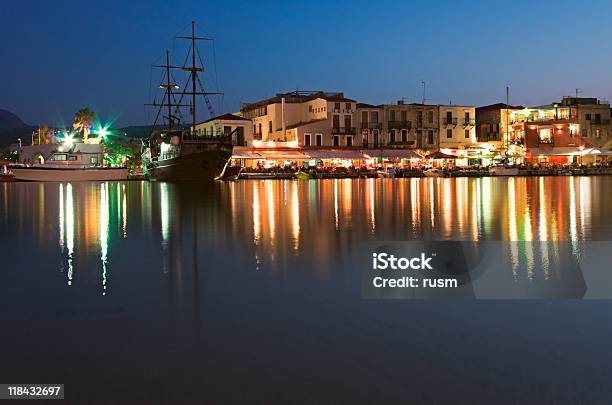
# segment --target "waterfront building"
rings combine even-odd
[[[476,144],[475,127],[475,107],[471,106],[439,105],[439,118],[440,138],[439,142],[440,148],[461,149],[465,149]]]
[[[553,163],[558,164],[579,163],[583,152],[591,145],[581,135],[579,119],[574,109],[568,105],[561,105],[556,103],[547,105],[533,107],[515,111],[510,114],[510,130],[509,137],[512,144],[519,145],[524,148],[526,163]]]
[[[223,115],[211,118],[195,125],[195,133],[199,136],[223,136],[231,137],[233,145],[238,146],[253,146],[253,125],[251,120],[234,114],[223,114]]]
[[[405,148],[425,150],[435,149],[439,148],[439,110],[437,105],[433,105],[413,103],[407,104],[400,100],[395,104],[388,104],[384,105],[384,111],[386,119],[384,129],[390,146],[396,148]]]
[[[476,139],[475,122],[475,106],[438,105],[438,112],[440,133],[439,140],[439,147],[442,152],[458,156],[455,162],[457,166],[466,166],[470,164],[482,163],[482,157],[481,148],[478,147]]]
[[[477,142],[491,144],[495,149],[500,150],[506,149],[509,143],[509,132],[510,116],[513,111],[524,109],[524,106],[514,106],[503,103],[497,103],[488,105],[475,108],[476,130],[476,138]]]
[[[356,117],[357,125],[360,135],[360,139],[359,146],[365,149],[372,148],[378,148],[383,146],[389,144],[389,139],[386,135],[383,128],[384,127],[383,122],[385,114],[383,105],[374,105],[363,103],[358,103],[356,106]]]
[[[351,147],[356,145],[356,130],[354,118],[356,104],[354,100],[344,97],[344,93],[316,91],[296,91],[287,93],[280,93],[271,98],[252,103],[246,103],[241,106],[241,116],[251,120],[253,124],[254,145],[270,145],[292,147]]]
[[[606,144],[612,137],[610,125],[611,121],[611,112],[609,102],[596,99],[598,98],[568,97],[564,97],[561,102],[559,108],[568,108],[569,112],[569,118],[576,118],[580,133],[580,137],[592,146],[600,147]]]

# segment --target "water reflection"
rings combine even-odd
[[[114,268],[125,263],[114,259],[113,254],[120,246],[122,251],[130,251],[136,263],[142,241],[149,241],[160,248],[159,272],[167,275],[169,285],[180,287],[186,257],[193,257],[193,266],[197,268],[197,255],[185,254],[184,249],[229,251],[255,270],[291,271],[291,263],[308,261],[315,273],[323,276],[353,256],[363,240],[412,240],[417,239],[450,240],[571,241],[575,255],[579,253],[581,240],[608,238],[612,220],[605,204],[612,196],[612,179],[608,177],[542,177],[538,178],[470,178],[448,179],[444,178],[299,181],[244,181],[233,183],[217,183],[207,188],[165,183],[124,182],[4,185],[0,190],[3,228],[9,230],[11,237],[23,239],[37,249],[46,248],[51,240],[58,249],[60,267],[70,286],[96,278],[101,294],[108,294],[110,276]],[[514,278],[536,279],[535,268],[547,279],[554,277],[555,252],[542,252],[535,257],[525,243],[510,244],[509,250]],[[530,264],[528,274],[520,274],[519,265],[522,261]],[[135,232],[141,241],[129,237]]]

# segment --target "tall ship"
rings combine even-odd
[[[223,172],[232,154],[231,138],[218,132],[211,134],[201,134],[196,130],[198,106],[197,101],[203,100],[210,116],[214,118],[214,111],[209,96],[223,94],[205,91],[201,78],[204,72],[202,57],[196,45],[198,41],[210,40],[210,38],[196,36],[195,22],[191,21],[191,36],[177,36],[176,38],[190,41],[189,50],[183,66],[175,66],[171,64],[169,52],[166,51],[166,63],[162,65],[154,65],[154,67],[164,69],[164,75],[158,88],[163,89],[163,97],[160,103],[155,101],[147,105],[155,108],[157,112],[143,156],[143,162],[150,179],[165,181],[211,181]],[[175,82],[173,72],[178,70],[186,73],[188,77],[182,89]],[[191,121],[186,123],[182,113],[186,109]]]

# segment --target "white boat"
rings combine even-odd
[[[431,168],[427,170],[426,170],[423,172],[424,176],[429,177],[442,177],[444,176],[444,172],[440,169],[436,168]]]
[[[102,145],[94,144],[77,143],[65,150],[61,148],[57,151],[53,152],[47,161],[28,166],[10,167],[17,181],[65,182],[88,181],[104,181],[127,180],[128,176],[128,168],[118,168],[102,167],[103,153]]]
[[[55,168],[33,167],[22,167],[18,168],[12,168],[15,181],[55,182],[97,181],[108,181],[127,180],[128,176],[128,168],[85,168],[81,169],[71,168]]]
[[[391,172],[387,170],[378,170],[377,173],[378,178],[394,178],[394,174]]]
[[[518,167],[510,166],[503,166],[499,165],[501,166],[494,166],[489,169],[489,174],[493,176],[515,176],[519,174],[519,169]]]

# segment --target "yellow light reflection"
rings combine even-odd
[[[253,187],[253,205],[252,203],[253,211],[253,225],[254,243],[255,245],[259,244],[261,237],[261,217],[260,219],[261,214],[260,199],[258,183],[254,182]]]
[[[73,193],[72,186],[69,182],[66,187],[66,242],[68,265],[68,269],[67,273],[68,279],[68,285],[72,285],[73,273],[74,244],[75,231],[74,218],[75,213],[74,208]]]
[[[291,213],[292,225],[293,243],[294,241],[293,247],[294,251],[299,249],[300,220],[299,205],[298,190],[298,186],[296,182],[292,182],[291,199]]]
[[[99,222],[99,229],[100,257],[102,268],[102,295],[106,295],[107,283],[107,271],[109,232],[109,217],[108,182],[100,184],[100,199]]]

